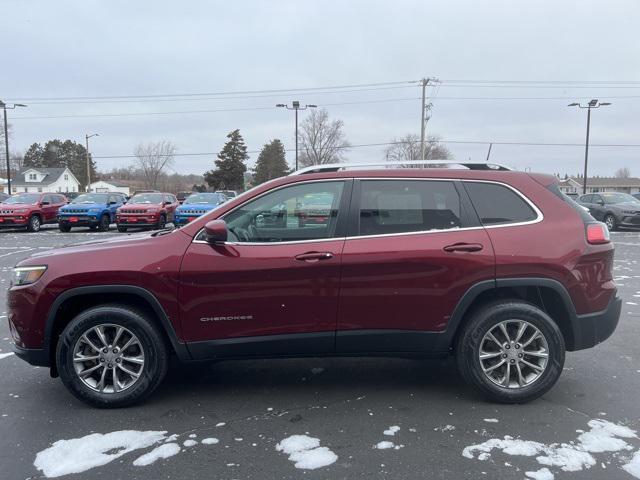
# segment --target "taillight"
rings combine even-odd
[[[587,242],[591,244],[605,244],[610,242],[610,238],[609,231],[605,224],[599,222],[597,223],[591,223],[586,226],[586,230]]]

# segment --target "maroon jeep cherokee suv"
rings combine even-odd
[[[238,358],[317,356],[401,356],[426,357],[455,355],[463,377],[494,401],[520,403],[534,399],[549,390],[562,372],[566,352],[592,347],[609,337],[617,326],[621,305],[612,276],[613,248],[606,228],[559,191],[555,177],[472,164],[466,169],[443,168],[358,170],[339,166],[310,169],[257,186],[180,229],[100,241],[44,252],[17,264],[9,294],[9,322],[17,355],[32,364],[49,367],[78,398],[98,407],[126,406],[149,395],[163,379],[171,353],[183,361]],[[319,197],[331,203],[326,222],[298,222],[299,205]]]
[[[61,193],[17,193],[4,200],[0,205],[0,228],[24,228],[30,232],[38,232],[43,224],[57,223],[57,215],[59,208],[67,204],[69,200]]]
[[[164,229],[167,222],[174,222],[176,209],[179,205],[177,198],[173,194],[156,192],[149,192],[145,193],[137,193],[124,205],[117,210],[116,215],[116,221],[118,232],[126,232],[129,227],[144,227],[154,229]]]

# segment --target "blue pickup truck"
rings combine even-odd
[[[92,230],[108,231],[111,225],[115,220],[116,210],[127,202],[124,194],[118,193],[87,193],[78,196],[70,203],[60,208],[58,212],[58,223],[60,232],[68,232],[74,227],[88,227]]]
[[[210,211],[228,200],[224,194],[218,193],[194,193],[185,199],[182,205],[179,206],[176,210],[174,224],[177,227],[185,225],[194,220],[198,217]]]

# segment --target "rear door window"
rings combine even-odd
[[[495,225],[527,222],[536,220],[538,216],[536,212],[521,196],[511,189],[503,185],[493,183],[477,182],[463,182],[466,188],[472,201],[478,215],[483,225]]]
[[[461,224],[461,209],[459,195],[452,181],[404,180],[363,180],[361,184],[359,222],[358,235],[365,236],[371,235],[392,234],[460,228]]]
[[[588,194],[586,195],[582,195],[579,199],[580,202],[583,203],[592,203],[593,196],[592,194]]]

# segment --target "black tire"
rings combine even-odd
[[[61,380],[74,396],[92,406],[100,408],[114,408],[125,407],[141,401],[150,395],[162,381],[166,373],[168,364],[168,351],[162,335],[151,319],[144,313],[125,305],[103,305],[86,310],[74,318],[65,328],[60,336],[56,350],[56,364]],[[74,369],[73,350],[80,337],[93,327],[102,324],[121,326],[136,335],[143,349],[145,362],[137,380],[127,389],[119,392],[101,393],[84,384]]]
[[[166,224],[166,218],[164,214],[162,215],[161,215],[157,223],[154,227],[153,229],[155,229],[160,230],[165,228]]]
[[[564,339],[560,330],[554,321],[544,312],[534,305],[515,300],[501,300],[484,306],[474,312],[466,325],[455,346],[458,368],[465,381],[478,389],[490,400],[501,403],[526,403],[539,397],[548,391],[556,382],[562,372],[565,359],[565,346]],[[546,367],[536,380],[527,385],[510,388],[498,385],[490,380],[483,370],[479,357],[480,347],[485,334],[502,322],[508,320],[523,320],[539,330],[546,340],[548,348],[548,354]]]
[[[71,226],[69,225],[63,224],[59,224],[59,231],[63,233],[67,233],[71,231]]]
[[[103,214],[100,219],[99,223],[97,227],[98,231],[105,232],[109,230],[111,222],[110,218],[108,214]]]
[[[118,225],[117,224],[117,228],[118,232],[122,233],[127,232],[127,228],[126,226]]]
[[[609,231],[613,231],[617,230],[617,222],[615,216],[611,214],[606,214],[603,220],[609,230]]]
[[[42,222],[41,218],[37,215],[32,215],[29,219],[27,227],[27,231],[30,232],[36,232],[40,231]]]

